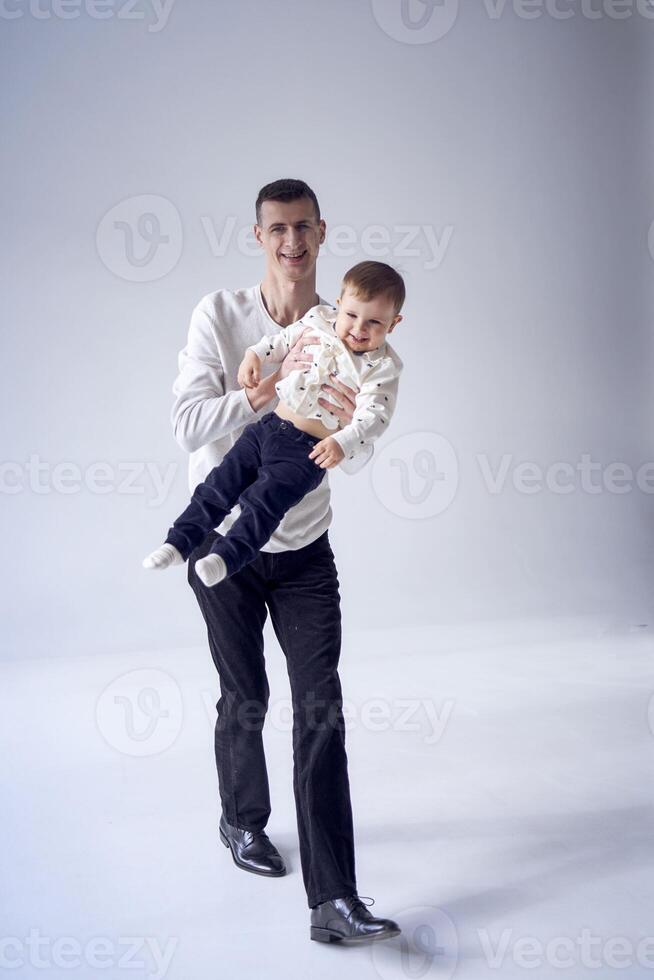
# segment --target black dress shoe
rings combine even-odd
[[[234,862],[239,868],[258,874],[269,876],[282,876],[286,874],[286,869],[283,859],[264,831],[252,831],[238,828],[227,823],[222,813],[219,825],[220,837],[226,847],[230,848]]]
[[[327,942],[359,943],[364,941],[386,939],[399,935],[402,931],[395,921],[373,917],[366,905],[357,894],[341,897],[321,903],[311,909],[311,924],[310,935],[312,940]],[[374,899],[370,899],[370,904],[374,904]]]

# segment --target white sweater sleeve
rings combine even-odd
[[[220,360],[217,344],[212,328],[212,317],[200,302],[193,311],[191,318],[186,346],[180,351],[178,358],[179,372],[173,385],[174,402],[171,413],[171,420],[175,437],[179,445],[187,452],[193,452],[205,445],[226,435],[231,431],[252,421],[257,416],[247,397],[246,389],[225,391],[223,367]]]
[[[391,419],[395,408],[400,376],[402,368],[395,365],[390,358],[385,358],[379,368],[372,370],[363,382],[356,396],[354,413],[351,423],[332,435],[338,443],[348,457],[375,441],[384,433]]]

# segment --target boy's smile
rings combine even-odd
[[[391,332],[396,324],[403,318],[395,312],[394,304],[387,296],[381,295],[366,301],[361,299],[351,290],[346,288],[338,301],[338,312],[335,324],[337,336],[354,352],[359,354],[376,349],[384,342],[386,334]]]

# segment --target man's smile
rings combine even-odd
[[[300,264],[305,257],[308,253],[306,249],[301,251],[284,253],[285,252],[280,253],[282,259],[286,262],[291,265],[295,265]]]

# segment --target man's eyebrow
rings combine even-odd
[[[291,223],[294,227],[301,224],[310,224],[312,219],[308,218],[299,219],[298,221]],[[276,221],[271,223],[268,227],[270,228],[281,227],[285,227],[287,224],[287,222]]]

